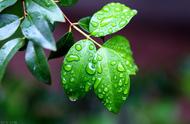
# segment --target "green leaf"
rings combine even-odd
[[[25,59],[26,63],[28,67],[28,68],[33,75],[39,80],[47,84],[50,84],[51,83],[51,79],[49,67],[45,54],[42,48],[39,46],[30,41],[29,41],[26,52]]]
[[[50,60],[51,59],[58,58],[63,56],[67,53],[74,43],[74,40],[72,32],[68,32],[56,43],[57,51],[55,52],[52,51],[50,54],[48,59]]]
[[[106,35],[114,33],[120,30],[126,26],[132,18],[134,16],[138,13],[137,12],[136,10],[133,10],[123,4],[117,3],[110,3],[103,7],[101,10],[94,14],[92,18],[91,19],[89,28],[91,35],[95,36],[96,37],[106,36]]]
[[[16,0],[0,0],[0,12],[6,8],[13,5],[18,1]]]
[[[92,78],[96,71],[94,65],[92,64],[92,60],[95,54],[96,50],[96,48],[92,41],[88,40],[80,40],[80,41],[74,44],[69,51],[65,58],[64,62],[62,66],[61,77],[63,87],[66,93],[71,101],[75,101],[85,96],[86,93],[90,90],[93,83],[93,79]]]
[[[79,25],[84,31],[89,32],[89,25],[91,18],[90,16],[86,17],[85,17],[79,20]]]
[[[17,16],[9,14],[0,14],[0,21],[1,19],[0,24],[0,41],[3,40],[4,40],[8,38],[14,34],[18,28],[20,24],[20,20]]]
[[[77,3],[79,1],[77,0],[60,0],[62,6],[71,6]]]
[[[120,35],[117,35],[115,36],[110,39],[104,44],[103,45],[103,46],[111,49],[120,54],[121,57],[125,59],[125,62],[128,68],[128,73],[133,75],[137,73],[136,72],[138,69],[137,65],[134,63],[133,54],[131,50],[130,44],[128,40],[124,37]]]
[[[19,38],[12,40],[3,45],[0,50],[0,83],[2,79],[5,72],[5,70],[9,62],[15,54],[24,44],[24,40],[20,38]]]
[[[25,0],[26,4],[27,12],[31,13],[36,12],[37,12],[47,17],[50,21],[52,23],[57,22],[55,21],[61,22],[65,22],[65,20],[61,10],[60,9],[56,4],[54,1],[55,0]]]
[[[127,99],[130,87],[130,79],[127,71],[127,67],[123,58],[118,53],[111,49],[102,47],[98,50],[95,59],[94,57],[94,62],[97,62],[96,67],[97,72],[96,74],[96,78],[94,86],[94,90],[99,99],[103,102],[104,106],[110,111],[116,113],[118,113],[122,105],[126,100]]]
[[[26,38],[36,43],[44,48],[51,50],[56,51],[56,46],[55,41],[53,37],[53,35],[49,27],[48,23],[41,14],[40,16],[39,13],[31,13],[30,15],[29,13],[21,25],[22,31]]]

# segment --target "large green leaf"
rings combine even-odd
[[[91,19],[89,28],[91,35],[98,37],[105,36],[109,34],[115,33],[116,32],[120,30],[126,26],[132,18],[134,16],[138,13],[137,12],[136,10],[133,10],[126,6],[122,4],[118,3],[110,3],[105,6],[99,11],[93,15]]]
[[[11,6],[17,2],[17,0],[0,0],[0,12],[6,8],[10,6]]]
[[[42,48],[39,46],[30,41],[29,41],[26,52],[25,59],[26,63],[28,67],[28,68],[33,75],[39,80],[47,84],[50,84],[51,82],[50,72],[48,63],[44,52]]]
[[[18,28],[20,24],[20,20],[17,16],[9,14],[0,14],[0,41],[3,40],[7,39],[8,38],[15,33]]]
[[[130,45],[129,41],[124,37],[120,35],[117,35],[113,37],[107,41],[105,42],[107,43],[103,44],[103,46],[111,49],[120,54],[121,57],[125,59],[125,62],[128,68],[128,70],[127,70],[129,74],[136,74],[136,72],[138,69],[135,63],[134,62],[134,61]]]
[[[91,18],[90,16],[86,17],[85,17],[79,20],[79,22],[78,22],[80,27],[87,32],[89,32],[89,25]]]
[[[64,36],[56,43],[57,51],[53,52],[54,51],[51,52],[48,59],[52,59],[61,57],[65,55],[73,45],[74,44],[74,40],[72,32],[66,32],[68,33],[64,34]]]
[[[77,3],[79,1],[77,0],[60,0],[62,6],[71,6]]]
[[[30,15],[29,13],[21,25],[22,31],[25,36],[25,37],[34,42],[38,44],[44,48],[49,49],[55,51],[56,51],[56,47],[54,37],[53,39],[53,35],[49,27],[48,23],[44,18],[43,16],[38,13],[31,13]]]
[[[98,50],[95,58],[94,59],[94,63],[96,63],[96,70],[97,70],[95,83],[94,86],[94,90],[99,99],[100,99],[108,110],[115,113],[119,112],[120,109],[122,105],[126,100],[127,99],[130,87],[130,79],[127,70],[128,69],[123,58],[120,55],[120,54],[111,49],[102,47]]]
[[[52,23],[56,22],[56,21],[60,22],[64,22],[65,20],[61,10],[60,9],[56,4],[54,1],[55,0],[25,0],[26,2],[26,4],[27,12],[34,13],[32,12],[37,12],[41,14],[46,16],[50,21]]]
[[[85,96],[86,93],[90,90],[91,86],[93,83],[93,78],[92,78],[96,71],[94,65],[92,64],[92,60],[95,54],[96,50],[96,48],[92,41],[88,40],[81,40],[72,46],[65,58],[62,68],[61,74],[62,84],[66,94],[68,95],[70,100],[75,101]]]
[[[15,54],[24,44],[24,40],[20,38],[19,38],[12,40],[3,45],[0,50],[0,83],[2,79],[6,68],[8,64],[8,63]]]

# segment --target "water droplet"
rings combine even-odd
[[[111,24],[113,28],[114,27],[117,25],[114,23]]]
[[[70,65],[64,65],[64,69],[67,71],[71,71],[72,70],[72,66]]]
[[[125,69],[121,63],[118,64],[118,69],[117,67],[118,71],[123,72],[125,71]]]
[[[128,94],[128,89],[125,89],[124,92],[125,95]]]
[[[120,79],[119,84],[119,86],[122,86],[122,81]]]
[[[109,30],[108,28],[108,32],[111,33],[114,31],[110,28]]]
[[[88,65],[86,67],[86,72],[91,75],[93,75],[96,71],[96,70],[93,64],[92,63],[88,63]]]
[[[103,9],[106,13],[107,12],[110,10],[108,7],[104,7]]]
[[[75,47],[76,50],[78,51],[82,50],[82,46],[80,44],[76,44]]]
[[[120,92],[118,93],[122,92],[122,88],[119,88],[118,92]]]
[[[117,7],[114,9],[118,12],[122,10],[118,7]]]
[[[117,78],[117,76],[114,76],[114,80],[118,79]]]
[[[97,58],[98,61],[101,61],[102,60],[102,56],[98,55]]]
[[[104,91],[107,92],[108,90],[107,86],[106,88],[105,86]]]
[[[71,77],[70,82],[74,82],[75,80],[76,79],[72,78]]]
[[[90,50],[93,50],[94,49],[94,45],[90,44],[89,47]]]
[[[122,99],[124,102],[127,98],[128,97],[122,97]]]
[[[119,77],[120,75],[120,78],[124,77],[124,74],[122,73],[120,73]]]
[[[74,102],[75,100],[76,102],[77,98],[72,96],[68,98],[70,99],[69,100]]]
[[[102,94],[98,94],[98,96],[101,100],[103,97],[103,95]]]
[[[96,89],[100,83],[102,79],[101,78],[97,78],[94,84],[94,89]]]
[[[81,60],[80,59],[78,55],[74,55],[70,54],[72,55],[68,55],[66,59],[67,59],[68,62],[77,61]]]
[[[65,84],[66,84],[66,79],[64,78],[62,78],[62,83]]]
[[[112,61],[111,64],[113,66],[117,63],[114,61]]]
[[[90,83],[87,83],[85,86],[85,92],[88,92],[90,88]]]
[[[122,27],[125,26],[126,22],[124,21],[122,21],[118,24]]]
[[[97,27],[98,25],[98,23],[94,21],[91,22],[91,23],[93,27]]]
[[[99,94],[101,91],[101,89],[98,89]]]
[[[102,67],[100,63],[98,63],[97,66],[97,71],[100,75],[102,72]]]

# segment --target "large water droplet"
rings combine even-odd
[[[119,63],[117,69],[119,70],[117,71],[124,72],[125,70],[125,69],[121,63]]]
[[[96,70],[93,64],[92,63],[88,63],[88,65],[86,67],[86,72],[91,75],[93,75],[96,71]]]
[[[97,71],[100,75],[102,72],[102,67],[100,63],[98,63],[97,66]]]
[[[90,50],[93,50],[94,49],[94,45],[90,44],[89,47]]]
[[[72,69],[72,65],[65,64],[64,67],[65,70],[67,71],[71,71]]]
[[[67,61],[71,62],[74,61],[79,61],[80,59],[78,55],[71,55],[73,54],[67,56]]]
[[[76,50],[78,51],[82,50],[82,46],[80,44],[76,44],[75,47]]]

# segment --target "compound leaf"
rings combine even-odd
[[[98,50],[95,58],[94,59],[95,62],[97,62],[96,67],[97,72],[96,74],[96,78],[94,86],[94,90],[99,99],[103,102],[104,106],[110,111],[116,113],[118,113],[122,105],[125,101],[127,99],[130,87],[130,80],[129,76],[127,72],[127,66],[125,66],[125,62],[123,58],[118,53],[111,49],[102,47]]]
[[[132,75],[136,74],[136,72],[138,69],[137,65],[134,62],[133,56],[130,45],[129,41],[124,37],[120,35],[116,35],[110,39],[103,44],[103,46],[111,49],[120,54],[121,57],[125,59],[124,60],[128,68],[128,70],[127,70],[129,74],[134,74]]]
[[[56,51],[56,47],[54,37],[53,39],[53,35],[49,27],[48,23],[44,18],[43,16],[38,13],[31,13],[30,15],[29,13],[21,25],[22,31],[25,37],[30,40],[36,43],[44,48],[51,50]]]
[[[28,67],[28,68],[33,75],[39,80],[47,84],[50,84],[51,83],[51,79],[49,67],[45,54],[42,48],[38,45],[33,43],[34,42],[29,41],[26,51],[25,60]]]
[[[90,16],[86,17],[85,17],[79,20],[79,25],[84,31],[89,32],[89,25],[91,18]]]
[[[62,6],[71,6],[77,3],[79,1],[77,0],[60,0]]]
[[[18,1],[16,0],[0,0],[0,12],[6,8],[13,5]]]
[[[5,70],[8,64],[11,59],[15,54],[24,44],[24,40],[20,38],[19,38],[9,41],[2,46],[0,50],[0,83],[2,79],[5,72]]]
[[[20,24],[20,20],[17,16],[9,14],[0,14],[0,21],[1,19],[0,24],[0,41],[3,40],[4,40],[8,38],[14,34],[18,28]]]
[[[136,10],[133,10],[123,4],[119,3],[110,3],[105,6],[99,11],[93,15],[91,19],[89,28],[91,35],[95,36],[96,37],[106,36],[106,35],[114,33],[120,30],[126,26],[132,18],[134,16],[138,13],[137,12]]]
[[[62,66],[61,76],[63,88],[64,88],[65,92],[68,96],[71,101],[75,101],[85,96],[86,93],[90,90],[93,83],[93,78],[92,78],[96,71],[94,65],[92,64],[92,60],[95,54],[96,50],[96,48],[92,41],[88,40],[80,40],[80,41],[74,44],[69,51],[65,58],[64,62]]]
[[[63,56],[67,53],[74,43],[74,40],[72,32],[68,32],[56,43],[57,51],[53,52],[54,51],[51,52],[48,59],[50,60],[51,59],[58,58]]]
[[[25,0],[26,2],[26,4],[27,12],[31,13],[36,12],[40,13],[40,14],[45,16],[49,19],[51,23],[53,23],[57,21],[60,22],[64,22],[65,20],[61,10],[60,9],[56,4],[54,1],[55,0]]]

